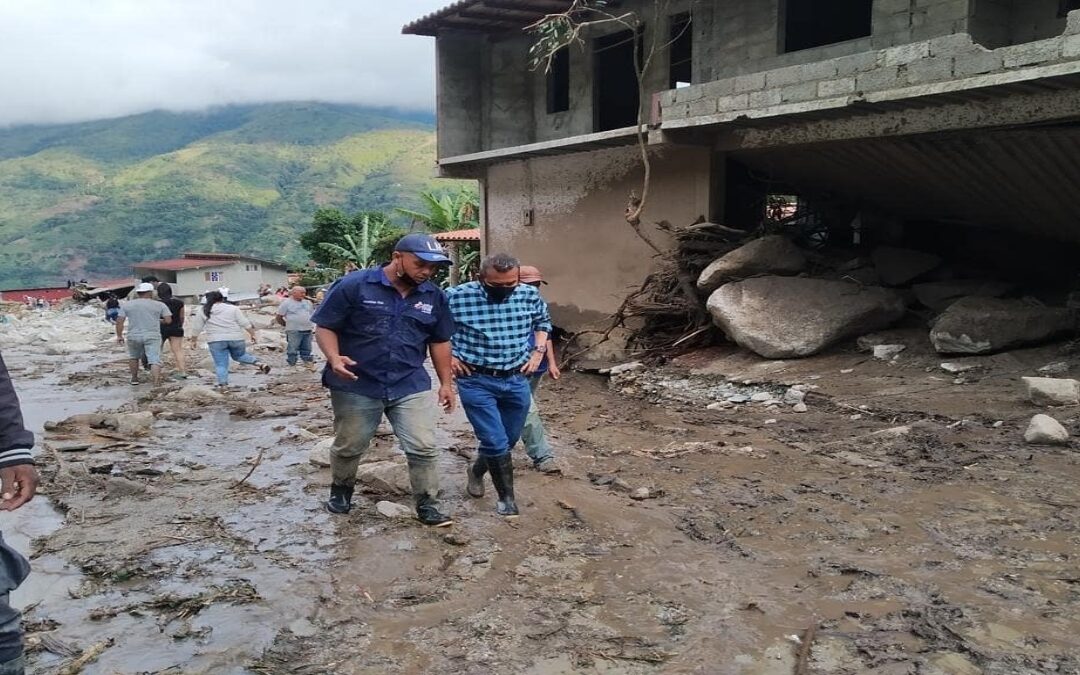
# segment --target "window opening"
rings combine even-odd
[[[626,30],[614,34],[598,38],[594,42],[594,108],[595,112],[594,127],[596,131],[604,131],[637,125],[640,102],[636,70],[634,66],[634,31]],[[637,35],[639,58],[642,50],[642,33],[639,28]]]
[[[669,45],[669,88],[673,89],[691,85],[692,71],[692,36],[691,15],[687,13],[681,13],[671,17]]]
[[[568,111],[570,106],[570,70],[569,47],[563,47],[554,53],[547,76],[547,114]]]
[[[872,21],[872,0],[786,0],[784,6],[783,32],[784,38],[784,52],[791,52],[841,42],[871,35]]]

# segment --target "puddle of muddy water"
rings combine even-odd
[[[35,379],[20,378],[14,373],[13,379],[20,401],[25,425],[40,438],[46,421],[64,419],[72,415],[94,412],[101,408],[110,408],[123,404],[130,396],[129,392],[117,387],[108,387],[96,390],[78,391],[57,385],[63,376],[86,366],[88,362],[54,357],[57,361],[55,371],[44,377]],[[48,600],[53,601],[67,597],[68,592],[80,583],[83,575],[56,555],[44,555],[33,560],[31,574],[11,596],[13,606],[23,608]],[[64,524],[64,517],[45,496],[37,495],[35,499],[17,511],[0,515],[0,528],[7,543],[25,555],[29,555],[32,540],[55,533]],[[29,358],[16,352],[5,355],[5,361],[14,372],[29,364]],[[35,359],[39,364],[42,357],[36,355]]]

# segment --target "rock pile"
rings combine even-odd
[[[1014,284],[986,279],[952,279],[940,256],[916,250],[882,246],[874,250],[868,259],[857,259],[822,272],[827,278],[806,277],[809,256],[784,237],[771,234],[724,253],[705,268],[697,279],[698,291],[709,294],[705,305],[714,323],[732,341],[766,358],[795,358],[813,355],[841,340],[889,327],[906,315],[907,303],[925,313],[938,315],[931,328],[930,341],[941,354],[983,354],[1043,343],[1075,331],[1075,320],[1068,309],[1047,307],[1028,299],[1002,299],[1016,288]],[[884,360],[896,359],[903,347],[889,344],[885,350],[875,345],[865,348]]]

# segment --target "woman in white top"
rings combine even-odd
[[[265,374],[270,372],[270,366],[261,362],[253,355],[247,353],[245,343],[245,331],[253,344],[256,339],[255,329],[251,322],[239,307],[226,303],[224,296],[218,290],[206,293],[205,303],[201,311],[196,314],[188,336],[194,347],[198,335],[205,331],[209,350],[213,359],[219,387],[227,387],[230,357],[240,363],[254,365]]]

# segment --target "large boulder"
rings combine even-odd
[[[964,297],[1000,297],[1006,295],[1015,288],[1014,284],[996,281],[974,280],[955,280],[917,284],[912,287],[916,297],[923,306],[938,312],[943,311],[955,302]]]
[[[885,246],[875,248],[871,255],[872,260],[882,283],[888,286],[902,286],[932,271],[941,265],[942,258],[936,255],[915,250]]]
[[[697,282],[698,289],[704,292],[711,292],[727,281],[761,274],[794,275],[804,270],[807,265],[807,259],[803,252],[787,238],[777,235],[772,235],[757,239],[729,252],[711,263],[701,274]]]
[[[930,333],[931,342],[937,351],[944,354],[985,354],[1022,346],[1039,344],[1068,333],[1074,328],[1068,309],[1028,305],[1024,301],[989,298],[968,297],[955,302],[936,321]]]
[[[866,288],[843,282],[793,277],[766,276],[724,285],[710,296],[707,306],[715,322],[734,342],[767,358],[795,358],[811,355],[844,338],[884,328],[901,318],[905,311],[903,300],[896,292],[880,288]]]

